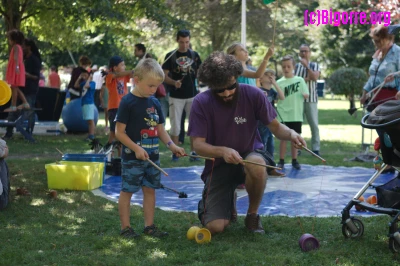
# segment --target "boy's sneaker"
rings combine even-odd
[[[200,159],[198,158],[190,157],[189,160],[191,162],[200,161]],[[193,150],[190,154],[190,155],[197,156],[197,155]]]
[[[179,161],[179,157],[178,157],[174,154],[172,154],[172,161],[174,162],[178,162]]]
[[[319,151],[316,150],[312,152],[319,156],[320,155]]]
[[[160,238],[167,236],[169,235],[167,234],[169,233],[165,232],[160,231],[153,223],[153,225],[145,227],[143,233],[146,235],[155,237]]]
[[[283,169],[284,167],[284,163],[285,165],[284,161],[279,161],[279,164],[278,162],[277,167]]]
[[[134,228],[129,227],[126,227],[126,228],[120,231],[120,236],[126,238],[136,238],[140,237],[140,235],[136,233],[133,229]]]
[[[293,162],[292,163],[292,167],[297,170],[301,170],[301,167],[298,161],[297,160]]]
[[[245,225],[250,231],[254,233],[265,234],[265,232],[262,226],[260,216],[257,214],[253,213],[251,214],[247,214],[246,218],[245,219]]]

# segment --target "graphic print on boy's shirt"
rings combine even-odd
[[[300,85],[300,81],[294,83],[287,85],[289,86],[284,87],[284,93],[285,97],[287,97],[297,92],[298,92]]]
[[[140,132],[141,139],[139,143],[136,143],[140,146],[144,149],[145,149],[148,154],[158,154],[159,152],[159,140],[158,136],[157,125],[159,122],[159,117],[157,113],[157,110],[153,107],[145,109],[147,114],[148,114],[148,118],[144,118],[144,121],[146,121],[147,128],[143,128]]]

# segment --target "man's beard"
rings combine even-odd
[[[232,107],[235,106],[239,98],[240,91],[239,93],[239,91],[240,89],[238,85],[234,93],[234,94],[229,96],[229,100],[225,101],[224,98],[226,97],[222,97],[219,95],[213,90],[212,91],[214,95],[218,102],[219,102],[223,105],[228,107]]]

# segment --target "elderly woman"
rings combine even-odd
[[[362,96],[360,100],[361,104],[365,103],[369,96],[367,93],[384,82],[383,87],[374,93],[378,93],[367,106],[367,110],[371,111],[379,105],[389,100],[400,99],[400,81],[399,76],[394,73],[400,71],[400,47],[394,44],[394,36],[388,33],[388,27],[386,27],[381,25],[372,29],[370,35],[376,48],[369,70],[370,77],[364,87]],[[376,130],[381,140],[381,143],[384,143],[384,132],[381,130]],[[385,173],[389,172],[394,173],[395,168],[389,167],[382,172]],[[383,149],[387,149],[387,147],[380,147]]]
[[[396,99],[400,99],[400,80],[398,75],[394,75],[393,73],[400,71],[400,47],[394,44],[394,36],[388,33],[388,27],[386,27],[381,25],[372,29],[370,35],[376,48],[369,70],[370,77],[364,87],[360,101],[363,105],[369,97],[368,93],[374,88],[378,86],[383,82],[385,83],[379,93],[374,97],[373,102],[368,104],[368,110],[371,111],[377,106],[388,100]]]
[[[10,181],[8,168],[6,163],[4,159],[8,156],[8,148],[5,141],[1,139],[0,140],[0,210],[1,210],[7,207],[9,201],[10,185]]]

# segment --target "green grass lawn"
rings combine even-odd
[[[44,165],[58,160],[62,157],[56,148],[65,153],[78,153],[87,152],[89,147],[83,140],[86,135],[63,135],[61,136],[36,136],[37,144],[28,144],[19,136],[8,142],[10,149],[10,156],[7,160],[11,171],[12,193],[12,201],[10,206],[0,214],[0,265],[336,265],[336,261],[340,265],[398,265],[399,258],[388,249],[388,224],[390,217],[385,215],[369,218],[361,218],[365,226],[364,236],[358,239],[346,240],[341,233],[340,214],[329,218],[269,216],[261,218],[267,234],[261,236],[248,233],[244,228],[244,218],[240,216],[238,222],[222,234],[214,236],[210,244],[200,245],[186,239],[186,233],[190,226],[199,224],[196,214],[192,213],[163,211],[157,208],[155,220],[160,227],[171,234],[168,238],[160,240],[145,237],[132,241],[119,238],[119,220],[117,204],[100,197],[95,196],[89,191],[58,191],[58,199],[50,199],[47,194],[47,180]],[[322,141],[321,155],[327,160],[329,166],[350,166],[372,167],[372,163],[346,162],[343,158],[350,158],[362,153],[360,140],[343,138]],[[348,130],[347,135],[358,134],[354,129],[360,130],[359,123],[361,115],[356,118],[347,115],[348,101],[320,101],[321,132],[326,127],[338,126]],[[305,253],[300,250],[298,241],[303,233],[312,233],[320,242],[321,246],[319,250]],[[187,157],[174,164],[170,160],[170,152],[161,146],[161,164],[164,168],[197,165],[202,163],[190,163]],[[142,208],[137,206],[131,206],[131,219],[133,227],[140,231],[144,226]],[[304,152],[299,158],[301,163],[316,165],[321,162]],[[32,196],[20,196],[15,194],[18,187],[26,187]],[[102,120],[97,131],[102,132]],[[309,136],[305,132],[304,136],[309,144]],[[106,135],[101,135],[102,142],[106,141]],[[184,149],[189,150],[187,138]]]

